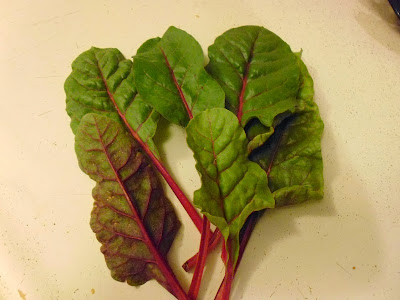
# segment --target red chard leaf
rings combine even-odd
[[[96,234],[97,239],[102,243],[101,250],[105,257],[107,265],[111,272],[113,278],[119,281],[126,281],[131,285],[141,285],[151,279],[155,279],[168,290],[178,298],[185,299],[185,294],[176,279],[166,261],[165,257],[179,228],[180,224],[170,203],[165,196],[161,185],[153,169],[145,155],[141,151],[139,146],[124,128],[117,122],[107,117],[95,114],[88,114],[83,117],[77,130],[75,147],[81,169],[97,182],[92,194],[95,201],[91,216],[91,228]]]

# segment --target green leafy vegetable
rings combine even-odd
[[[199,114],[187,125],[187,140],[189,147],[193,150],[197,169],[201,176],[202,187],[194,193],[194,203],[198,206],[211,222],[219,228],[225,238],[232,241],[231,248],[234,262],[237,257],[239,244],[239,232],[247,218],[252,212],[267,208],[274,208],[274,201],[268,187],[266,173],[256,164],[247,159],[247,142],[244,130],[240,126],[235,115],[225,109],[217,108]]]
[[[200,45],[192,36],[185,32],[174,27],[170,27],[161,38],[152,39],[144,43],[134,58],[134,65],[135,83],[139,92],[145,101],[152,106],[168,120],[174,123],[185,127],[190,119],[197,114],[207,109],[224,106],[224,92],[218,84],[204,69],[204,56]]]
[[[67,79],[64,86],[67,97],[67,112],[71,118],[71,127],[74,133],[83,116],[89,113],[96,113],[104,115],[124,124],[131,134],[151,160],[167,182],[187,212],[197,228],[201,231],[202,225],[202,219],[185,195],[161,162],[155,145],[152,139],[156,131],[159,114],[150,106],[144,102],[138,94],[133,79],[133,66],[131,60],[126,60],[118,50],[113,48],[101,49],[94,47],[80,55],[72,64],[73,71]]]
[[[313,82],[304,63],[300,61],[303,85],[299,91],[298,97],[301,104],[301,111],[285,119],[281,124],[276,127],[275,132],[262,147],[253,152],[251,159],[257,162],[261,165],[268,175],[268,182],[276,202],[276,206],[281,206],[299,203],[313,199],[321,199],[323,196],[323,169],[321,153],[321,138],[324,126],[319,114],[318,106],[313,102]]]
[[[323,169],[321,153],[321,138],[324,126],[314,99],[313,81],[300,57],[302,53],[293,53],[288,45],[275,34],[260,26],[244,26],[229,30],[217,38],[209,48],[210,61],[205,72],[202,48],[190,34],[171,26],[161,38],[148,39],[138,50],[133,62],[127,59],[116,49],[93,48],[81,54],[72,64],[72,72],[65,82],[67,109],[76,141],[75,147],[81,169],[97,182],[93,191],[94,203],[90,225],[102,245],[101,249],[114,279],[136,286],[154,278],[178,299],[197,299],[207,255],[217,244],[222,235],[225,239],[222,255],[226,268],[224,280],[215,299],[228,300],[233,280],[248,241],[262,210],[292,204],[323,197]],[[161,115],[171,122],[186,127],[188,145],[192,149],[201,181],[201,187],[194,194],[194,202],[204,214],[202,219],[161,162],[153,138]],[[166,197],[153,166],[158,169],[177,196],[202,235],[198,253],[184,265],[188,268],[196,266],[189,292],[185,292],[166,261],[166,256],[180,226],[172,206]],[[210,222],[218,227],[211,235]]]
[[[323,197],[323,179],[321,151],[320,147],[323,123],[320,118],[317,105],[313,101],[314,90],[313,81],[298,53],[298,60],[301,70],[301,86],[297,96],[299,104],[297,108],[298,113],[285,118],[281,115],[275,132],[267,141],[265,145],[257,149],[249,157],[258,162],[266,171],[277,207],[304,202],[313,199],[319,199]],[[240,244],[239,255],[234,273],[235,273],[240,263],[249,238],[260,215],[259,211],[250,215],[240,233]],[[230,281],[227,273],[214,299],[222,299],[230,289],[231,279]],[[260,126],[259,120],[258,123],[252,124],[260,132],[268,132],[268,128]],[[271,178],[271,173],[277,177]]]
[[[300,72],[296,56],[285,42],[273,33],[262,27],[254,26],[244,26],[229,30],[217,38],[209,48],[210,63],[207,67],[208,72],[217,80],[225,91],[227,108],[236,114],[243,128],[253,117],[259,119],[264,126],[271,127],[276,116],[287,111],[294,111],[297,102],[296,97],[299,87],[299,80]]]
[[[113,278],[119,281],[126,281],[131,285],[140,285],[153,278],[174,294],[179,295],[179,287],[171,277],[171,272],[164,259],[179,228],[180,224],[171,205],[164,195],[161,185],[151,166],[144,155],[140,152],[138,144],[134,141],[121,125],[109,118],[95,114],[87,114],[81,120],[80,124],[76,130],[76,142],[75,147],[81,169],[97,183],[93,191],[95,202],[91,217],[91,227],[97,238],[102,244],[101,248]]]
[[[152,107],[145,103],[140,98],[134,84],[132,68],[132,62],[124,58],[120,51],[114,48],[102,49],[92,47],[91,49],[79,55],[72,65],[72,72],[65,82],[65,90],[67,97],[67,112],[71,118],[71,127],[74,132],[79,124],[82,117],[88,113],[96,113],[101,114],[123,123],[123,118],[125,118],[129,126],[141,141],[154,153],[158,156],[156,148],[152,139],[156,131],[159,115]]]

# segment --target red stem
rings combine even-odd
[[[215,300],[222,300],[223,293],[221,292],[224,290],[226,278],[226,275],[225,275],[222,282],[221,283],[216,295],[214,299]]]
[[[260,214],[260,212],[255,212],[250,215],[248,220],[247,225],[241,239],[238,258],[233,275],[232,281],[237,271],[243,256],[243,254],[250,238],[251,234],[252,233],[259,218]],[[226,274],[222,282],[216,295],[215,300],[222,300],[223,292],[226,288],[225,286],[226,284]]]
[[[196,299],[199,292],[202,277],[204,269],[207,256],[210,236],[210,223],[207,218],[203,215],[203,227],[199,249],[199,253],[200,257],[196,266],[188,294],[190,299]]]
[[[223,290],[222,296],[222,300],[229,300],[231,291],[234,274],[233,267],[230,259],[226,268],[226,272],[225,277],[226,278],[225,283]]]
[[[201,232],[202,230],[202,220],[196,209],[195,209],[191,203],[163,165],[157,158],[145,142],[141,139],[137,133],[130,125],[126,118],[126,116],[119,108],[112,94],[109,89],[105,78],[99,66],[100,73],[108,94],[115,108],[129,130],[132,135],[152,161],[153,163],[164,178],[178,199],[192,220],[197,229]]]
[[[133,204],[134,201],[128,192],[118,172],[115,168],[111,161],[110,156],[105,145],[104,144],[102,139],[100,139],[105,154],[110,166],[115,174],[116,179],[118,183],[121,187],[123,191],[124,195],[133,214],[133,216],[142,234],[144,243],[146,244],[154,259],[158,267],[165,278],[167,285],[165,286],[162,281],[159,283],[166,287],[168,291],[181,300],[189,299],[170,267],[163,257],[160,254],[153,241],[148,233],[146,228],[143,223],[138,212]],[[100,130],[99,131],[97,121],[96,126],[100,136]]]
[[[226,262],[225,272],[225,276],[223,281],[221,285],[215,298],[215,300],[229,300],[233,280],[234,276],[233,264],[231,251],[229,249],[231,249],[230,245],[230,241],[228,238],[227,244],[228,242],[228,251],[224,245],[223,250],[223,255],[221,256],[225,257],[225,261],[229,254],[229,256],[228,260]]]
[[[219,243],[222,237],[222,235],[221,233],[217,228],[212,234],[210,239],[208,248],[207,255],[211,253],[216,247]],[[187,272],[188,272],[196,266],[199,255],[199,253],[196,253],[196,254],[186,261],[182,266],[183,269]]]
[[[227,255],[226,244],[225,241],[222,245],[222,249],[221,258],[224,264],[226,265],[227,259]]]

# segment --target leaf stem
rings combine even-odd
[[[195,270],[190,287],[188,294],[190,299],[196,299],[199,291],[202,277],[204,269],[207,256],[210,239],[210,223],[206,217],[207,216],[203,216],[203,227],[200,244],[199,251],[199,258]]]
[[[225,275],[215,298],[215,300],[229,300],[233,280],[234,276],[233,264],[231,252],[229,249],[231,248],[229,238],[227,242],[228,246],[227,248],[224,243],[224,245],[222,253],[222,257],[225,258]]]
[[[243,254],[253,231],[257,222],[261,215],[260,211],[251,214],[248,219],[246,223],[247,223],[245,228],[243,232],[242,232],[238,258],[236,264],[235,269],[233,275],[232,281],[237,271],[243,256]],[[227,282],[226,277],[227,279],[226,274],[222,282],[216,295],[215,300],[222,300],[223,295],[226,288],[225,286]]]
[[[152,161],[158,170],[164,178],[180,202],[186,211],[196,227],[201,234],[202,228],[202,220],[196,209],[195,209],[191,203],[177,184],[163,165],[157,158],[145,142],[141,139],[137,133],[130,125],[126,118],[126,116],[119,108],[112,94],[109,89],[107,82],[99,65],[98,68],[109,97],[118,113],[122,119],[132,135]]]
[[[207,252],[207,255],[211,253],[216,247],[219,243],[222,237],[222,235],[218,228],[212,234],[209,240],[209,244]],[[185,262],[182,266],[183,269],[187,272],[188,272],[193,269],[196,265],[199,257],[199,252],[198,252]]]
[[[224,287],[223,289],[222,300],[229,300],[231,291],[234,274],[232,263],[230,259],[228,261],[228,266],[227,264],[225,278],[226,278]]]

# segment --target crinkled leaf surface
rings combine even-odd
[[[92,230],[96,233],[97,239],[102,243],[101,250],[105,257],[106,262],[113,278],[119,281],[126,281],[131,285],[140,285],[151,279],[155,279],[168,289],[170,289],[159,262],[164,259],[179,228],[180,224],[170,203],[165,196],[161,185],[149,162],[139,149],[138,145],[122,125],[107,117],[96,114],[86,114],[81,120],[79,125],[76,129],[75,147],[81,169],[97,182],[92,194],[95,200],[90,222]]]
[[[274,207],[274,201],[268,186],[266,173],[255,163],[248,160],[247,155],[247,141],[246,136],[235,115],[226,109],[216,108],[199,114],[187,125],[187,141],[189,146],[193,151],[197,169],[200,174],[202,184],[201,188],[194,193],[194,202],[214,225],[220,229],[225,238],[232,241],[233,256],[236,261],[239,242],[239,231],[250,214],[255,211]]]
[[[93,48],[84,52],[76,58],[72,65],[72,72],[67,79],[64,86],[66,94],[67,112],[71,118],[71,127],[74,134],[83,116],[88,113],[96,113],[104,115],[120,122],[124,122],[123,117],[133,131],[150,149],[157,157],[157,151],[152,139],[156,131],[159,114],[150,106],[143,101],[138,94],[134,82],[133,77],[132,62],[124,58],[118,49],[110,48],[104,49]]]
[[[276,116],[287,111],[294,111],[296,104],[296,97],[299,87],[299,80],[300,72],[296,57],[287,44],[275,34],[262,27],[254,26],[244,26],[229,30],[217,38],[209,48],[210,61],[207,67],[208,72],[219,82],[226,94],[226,107],[237,115],[240,122],[243,127],[253,118],[259,119],[264,126],[271,127]]]
[[[268,127],[264,125],[257,119],[253,119],[247,123],[244,128],[249,142],[248,145],[248,152],[251,153],[255,149],[263,145],[274,132],[274,128],[284,120],[284,119],[289,116],[293,113],[288,111],[275,116],[272,126]]]
[[[254,149],[255,149],[263,145],[267,140],[274,132],[274,128],[282,122],[286,118],[293,114],[293,112],[288,111],[278,115],[274,118],[272,126],[268,127],[264,125],[257,119],[253,119],[246,124],[245,129],[246,134],[249,141],[248,148],[250,154]],[[304,110],[304,104],[305,100],[310,99],[312,100],[314,92],[313,87],[313,81],[305,65],[301,59],[301,52],[296,53],[296,55],[300,69],[300,84],[297,99],[296,111],[298,112]]]
[[[319,110],[313,99],[313,82],[303,62],[299,61],[301,66],[303,83],[299,91],[298,96],[301,110],[281,122],[275,129],[274,133],[263,146],[255,150],[250,156],[251,160],[255,161],[261,165],[268,175],[268,183],[276,202],[276,206],[281,206],[299,203],[313,199],[321,199],[323,196],[323,166],[321,154],[321,138],[324,126],[319,114]]]
[[[274,126],[268,127],[264,125],[257,119],[253,119],[246,125],[244,129],[245,129],[246,135],[249,142],[248,145],[248,153],[250,153],[255,149],[264,144],[267,139],[272,135],[274,131]]]
[[[135,81],[137,88],[143,99],[153,107],[168,120],[174,123],[182,126],[186,126],[189,120],[197,114],[207,109],[218,107],[224,107],[224,93],[222,89],[218,84],[204,69],[204,55],[200,45],[193,37],[184,31],[171,26],[161,38],[152,39],[144,43],[134,58],[134,69]]]

